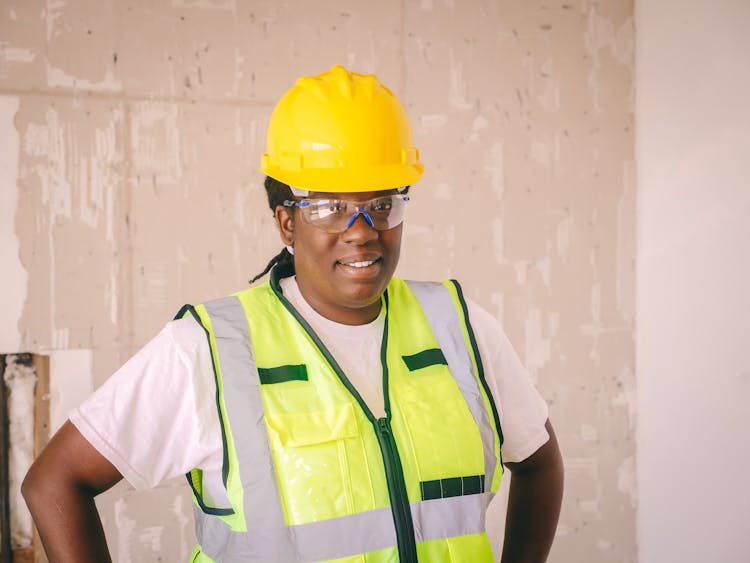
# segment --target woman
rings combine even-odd
[[[261,163],[269,199],[285,248],[269,265],[271,281],[225,298],[183,308],[175,319],[71,416],[29,471],[23,489],[51,561],[105,561],[109,557],[93,498],[123,477],[140,489],[186,471],[193,491],[198,542],[192,561],[491,561],[493,557],[484,525],[485,511],[502,478],[503,463],[513,471],[503,561],[545,561],[554,534],[562,492],[562,464],[544,403],[528,382],[498,323],[463,296],[458,283],[407,282],[394,278],[409,190],[423,172],[402,104],[375,77],[356,74],[337,66],[317,76],[301,78],[276,106],[269,125],[267,151]]]

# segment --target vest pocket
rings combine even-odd
[[[359,442],[357,422],[351,403],[327,411],[283,413],[271,413],[266,415],[273,458],[286,518],[289,525],[294,525],[342,516],[354,512],[354,500],[350,476],[348,448],[355,447]]]

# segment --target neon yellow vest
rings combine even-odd
[[[278,272],[274,270],[270,283],[201,305],[184,307],[179,316],[192,314],[206,330],[213,358],[224,449],[223,480],[227,494],[209,507],[203,493],[201,470],[194,470],[187,476],[194,493],[198,544],[192,562],[259,561],[268,562],[331,561],[351,563],[493,561],[484,523],[486,507],[500,485],[502,435],[496,408],[487,386],[460,287],[456,281],[442,283],[391,281],[382,299],[386,317],[381,351],[386,418],[376,419],[313,331],[281,293]]]

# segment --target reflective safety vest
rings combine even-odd
[[[184,306],[179,316],[192,315],[205,328],[213,358],[223,446],[223,496],[210,502],[204,493],[202,470],[195,469],[187,476],[194,493],[196,531],[199,544],[192,556],[194,562],[304,562],[335,561],[339,563],[431,562],[478,562],[494,560],[485,528],[485,512],[500,483],[502,434],[495,404],[489,391],[459,283],[413,282],[392,278],[382,298],[385,316],[381,355],[386,418],[376,418],[313,330],[281,293],[277,267],[268,283],[194,307]]]

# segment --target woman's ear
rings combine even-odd
[[[293,213],[288,208],[281,206],[277,206],[274,213],[277,225],[279,229],[281,239],[284,245],[293,246],[294,238],[294,220]]]

